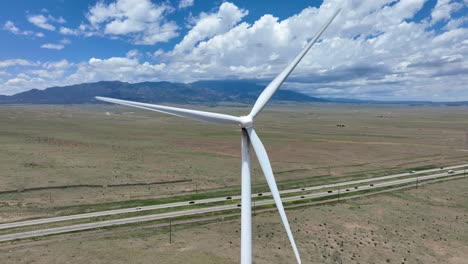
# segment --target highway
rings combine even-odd
[[[0,242],[2,242],[41,236],[57,234],[94,229],[98,228],[150,221],[184,216],[188,216],[213,212],[218,212],[223,211],[240,209],[239,205],[233,204],[225,205],[202,208],[155,214],[117,219],[81,224],[52,228],[24,232],[0,235]],[[464,173],[464,169],[450,173],[446,172],[409,178],[395,180],[386,182],[362,185],[330,191],[282,198],[283,202],[291,202],[306,199],[330,196],[335,195],[339,193],[343,194],[378,188],[387,187],[415,182],[415,183],[441,178],[458,176],[461,177]],[[275,204],[271,198],[267,200],[262,200],[255,203],[256,206]]]
[[[191,201],[187,201],[171,203],[156,205],[137,207],[110,210],[72,215],[38,219],[0,224],[0,230],[5,229],[50,223],[82,219],[105,216],[138,212],[143,211],[147,211],[185,206],[192,204],[205,204],[226,201],[228,197],[225,196],[221,197],[211,198]],[[310,187],[291,189],[280,191],[280,194],[287,194],[298,193],[306,191],[320,190],[326,188],[334,188],[342,186],[346,186],[396,178],[415,175],[442,171],[439,167],[438,169],[433,169],[417,171],[413,173],[402,173],[379,177],[330,184]],[[453,170],[468,166],[468,163],[454,166],[446,167],[442,170],[444,171]],[[271,196],[271,192],[265,192],[263,193],[257,193],[252,195],[252,198],[262,196],[262,197]],[[240,200],[241,196],[231,196],[231,200]]]

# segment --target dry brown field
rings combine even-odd
[[[87,205],[107,203],[134,200],[143,200],[205,192],[209,190],[236,190],[240,183],[240,133],[237,127],[207,125],[162,114],[109,105],[86,105],[82,106],[0,106],[0,223],[28,218],[49,216],[82,211]],[[279,186],[284,189],[296,185],[312,185],[344,179],[386,175],[409,170],[466,163],[468,155],[466,148],[466,132],[468,128],[468,107],[385,106],[319,103],[298,106],[278,105],[266,107],[256,123],[256,128],[268,151]],[[247,114],[249,107],[199,107],[203,110],[240,115]],[[265,181],[255,161],[253,181],[258,188],[263,188]],[[157,182],[165,184],[109,187],[114,184],[138,184]],[[100,187],[49,188],[60,186],[74,186],[78,185],[96,185]],[[168,181],[183,181],[178,183],[163,183]],[[39,190],[27,190],[38,187],[46,187]]]
[[[421,186],[415,188],[336,203],[292,209],[287,212],[304,263],[408,263],[425,264],[430,263],[465,264],[468,257],[468,179],[460,179]],[[46,264],[72,263],[76,264],[103,263],[178,264],[176,263],[230,264],[239,263],[240,221],[237,219],[200,225],[186,226],[174,226],[172,234],[173,244],[169,243],[168,228],[153,228],[101,236],[59,241],[40,241],[25,245],[7,248],[0,246],[0,262],[7,264],[13,263]],[[253,217],[254,229],[254,261],[259,264],[282,263],[295,263],[294,257],[277,212],[261,213]]]

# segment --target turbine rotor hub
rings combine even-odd
[[[240,126],[243,128],[248,128],[253,127],[253,120],[251,116],[241,116],[240,119]]]

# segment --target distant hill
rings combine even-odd
[[[116,81],[104,81],[92,83],[86,83],[62,87],[53,87],[42,90],[35,89],[9,96],[0,96],[0,104],[69,104],[100,103],[93,97],[102,96],[143,102],[166,103],[205,103],[210,104],[223,102],[244,103],[250,103],[254,102],[265,87],[249,81],[236,81],[226,80],[224,81],[202,81],[186,84],[182,83],[160,82],[153,82],[131,83]],[[314,102],[326,102],[327,100],[311,97],[304,94],[293,91],[279,89],[272,99],[275,101]]]
[[[192,104],[246,103],[250,104],[254,102],[265,87],[253,81],[243,80],[220,80],[218,81],[200,81],[187,84],[167,82],[153,82],[131,83],[116,81],[105,81],[79,84],[61,87],[53,87],[42,90],[34,89],[10,96],[0,95],[0,104],[71,104],[102,103],[93,97],[100,96],[144,102],[161,103]],[[322,102],[364,104],[394,104],[416,106],[428,105],[435,106],[468,106],[468,101],[450,102],[410,101],[388,101],[366,100],[343,98],[316,98],[295,91],[279,89],[273,97],[273,101],[280,102]]]
[[[426,106],[424,105],[431,106],[464,106],[468,105],[468,101],[441,102],[425,101],[390,101],[368,100],[356,99],[342,98],[325,98],[326,101],[337,103],[363,104],[370,104],[389,105],[393,104],[397,105],[420,106]]]

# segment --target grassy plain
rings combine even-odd
[[[288,210],[289,219],[304,263],[433,263],[464,264],[468,258],[468,193],[468,179],[460,179],[423,186],[416,188],[341,202]],[[172,234],[173,244],[169,243],[168,228],[156,228],[62,241],[50,241],[6,248],[0,247],[0,263],[31,263],[35,264],[54,263],[142,263],[207,263],[228,264],[239,263],[239,252],[240,220],[236,219],[206,224],[174,226]],[[268,212],[254,216],[254,255],[255,263],[294,263],[294,257],[277,212]]]
[[[212,191],[237,193],[240,182],[240,128],[229,126],[213,126],[156,113],[115,106],[101,105],[91,106],[0,106],[0,222],[85,211],[88,205],[99,203],[103,208],[118,207],[132,204],[129,200],[154,200],[167,197]],[[275,174],[281,188],[299,185],[313,185],[337,180],[385,175],[417,168],[426,168],[464,163],[468,160],[465,137],[468,126],[468,109],[463,107],[382,106],[322,103],[297,106],[282,105],[268,106],[256,122],[257,131],[269,152]],[[242,115],[250,110],[246,107],[201,107],[202,110]],[[253,183],[260,189],[266,186],[259,167],[253,162]],[[78,187],[45,189],[19,192],[14,191],[28,188],[66,186],[72,185],[98,185],[103,187]],[[113,184],[134,184],[186,180],[186,182],[118,187],[106,187]]]

